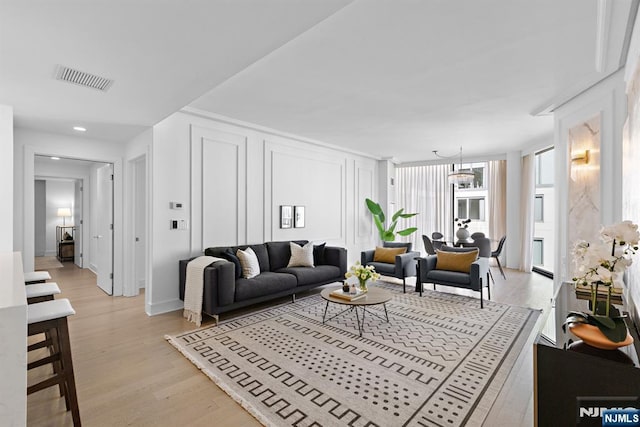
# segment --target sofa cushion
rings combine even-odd
[[[445,270],[440,270],[436,269],[428,272],[426,276],[426,282],[428,283],[432,282],[439,283],[449,283],[463,285],[469,285],[471,276],[467,273]]]
[[[368,265],[370,265],[374,267],[376,272],[383,274],[390,275],[388,274],[395,275],[395,264],[384,263],[378,262],[369,262]]]
[[[297,283],[296,279],[293,275],[281,273],[268,272],[264,272],[253,278],[249,279],[241,278],[236,280],[235,293],[235,301],[241,301],[285,291],[296,287]]]
[[[303,246],[299,245],[294,242],[290,242],[290,246],[291,256],[286,268],[295,267],[314,267],[313,250],[313,243],[308,243]]]
[[[280,273],[286,273],[295,276],[299,286],[327,282],[334,280],[338,280],[342,279],[339,267],[328,265],[321,265],[314,268],[306,267],[297,267],[283,268],[277,271]]]
[[[272,271],[270,268],[270,264],[268,252],[265,244],[248,245],[252,248],[258,259],[260,267],[260,271],[263,272]]]
[[[315,266],[322,265],[326,263],[325,258],[325,252],[326,242],[316,245],[314,245],[313,253],[314,263]]]
[[[376,247],[373,260],[375,262],[379,262],[386,263],[395,264],[395,259],[396,255],[405,254],[407,250],[406,247],[384,248],[386,247]]]
[[[404,247],[406,248],[406,252],[410,252],[412,247],[412,243],[410,242],[389,242],[385,241],[384,243],[383,241],[383,247],[390,248],[397,248]]]
[[[453,252],[436,250],[437,261],[436,265],[436,269],[441,270],[455,271],[465,273],[470,273],[471,265],[477,258],[478,254],[478,248],[473,248],[475,249],[467,252]]]
[[[276,271],[287,266],[291,257],[290,242],[288,241],[279,241],[275,242],[267,242],[266,245],[270,267],[269,271]],[[305,240],[301,240],[297,241],[292,241],[302,246],[309,242]]]
[[[248,248],[245,250],[238,249],[236,253],[241,265],[242,269],[242,277],[248,279],[255,277],[260,274],[260,267],[259,262],[255,253],[252,248]]]
[[[226,248],[219,256],[235,264],[235,273],[236,279],[242,277],[242,268],[239,260],[235,253],[233,252],[231,248]]]

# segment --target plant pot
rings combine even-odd
[[[458,240],[466,240],[470,238],[470,232],[465,228],[459,228],[456,232],[456,236]]]
[[[585,343],[593,347],[606,350],[612,350],[632,344],[634,340],[627,330],[627,336],[625,340],[620,342],[614,342],[610,340],[601,332],[599,328],[593,325],[581,323],[577,323],[569,326],[570,331],[577,337],[581,339]]]

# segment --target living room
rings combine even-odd
[[[82,136],[58,125],[47,127],[23,115],[21,100],[7,89],[0,102],[13,108],[3,109],[3,151],[13,155],[3,156],[2,180],[11,208],[1,214],[13,231],[3,237],[2,250],[23,252],[24,271],[33,270],[33,157],[39,154],[114,163],[114,296],[134,296],[140,291],[131,279],[134,230],[131,208],[133,193],[130,184],[132,162],[143,157],[148,170],[147,273],[144,305],[138,311],[154,316],[183,308],[178,295],[178,260],[197,255],[206,247],[283,240],[309,239],[347,248],[350,265],[364,249],[374,248],[379,241],[363,201],[367,198],[390,202],[388,186],[397,166],[443,163],[432,157],[432,150],[454,156],[462,144],[465,162],[495,160],[507,161],[506,267],[520,269],[521,189],[522,157],[553,145],[556,149],[557,201],[570,200],[567,179],[571,174],[570,129],[596,116],[600,117],[600,176],[599,225],[630,219],[637,223],[640,213],[631,187],[638,173],[628,166],[636,160],[634,118],[629,114],[629,142],[623,145],[623,124],[637,99],[634,82],[640,36],[627,25],[635,19],[636,2],[591,2],[583,18],[594,18],[588,25],[569,18],[572,7],[582,10],[582,5],[545,5],[544,12],[521,4],[513,6],[514,26],[527,25],[528,14],[540,14],[531,26],[541,26],[546,17],[555,22],[553,37],[571,34],[580,40],[570,40],[578,51],[561,62],[588,61],[589,73],[562,78],[575,81],[568,92],[554,93],[547,104],[530,102],[529,110],[515,113],[528,119],[510,128],[511,115],[492,117],[490,126],[505,128],[493,135],[476,123],[489,118],[481,101],[508,97],[511,80],[496,95],[464,88],[470,76],[463,57],[481,57],[476,67],[493,59],[491,48],[456,51],[454,83],[464,90],[447,93],[459,103],[456,111],[433,86],[419,97],[435,97],[440,104],[420,107],[395,101],[417,89],[410,85],[388,85],[388,80],[402,81],[402,75],[395,76],[395,65],[416,62],[418,71],[430,75],[428,60],[393,56],[397,38],[387,38],[388,33],[426,18],[428,10],[413,10],[415,22],[407,17],[416,6],[407,1],[400,7],[378,4],[371,26],[380,25],[380,33],[371,40],[346,43],[344,56],[354,55],[361,66],[350,70],[339,60],[322,71],[338,67],[348,78],[335,91],[321,85],[306,93],[304,81],[319,78],[310,68],[320,65],[304,54],[310,45],[318,46],[317,61],[342,47],[335,40],[323,46],[325,34],[371,5],[366,2],[335,2],[314,13],[301,11],[291,5],[266,10],[262,20],[250,14],[250,22],[243,22],[227,40],[238,39],[238,51],[256,42],[243,40],[240,29],[255,24],[265,33],[282,22],[287,14],[299,13],[299,22],[266,39],[249,55],[230,61],[227,68],[195,62],[189,67],[215,76],[201,81],[199,90],[182,94],[177,108],[155,112],[153,118],[131,122],[124,107],[114,121],[134,136],[114,140],[94,131],[104,124],[86,115],[88,132]],[[602,73],[593,72],[594,40],[585,36],[595,34],[598,6],[608,10],[610,33]],[[285,84],[309,97],[299,113],[276,118],[280,106],[274,102]],[[556,243],[556,284],[568,278],[570,242],[566,233],[559,233]],[[280,205],[305,205],[306,227],[280,229]],[[576,219],[567,203],[558,203],[557,230],[567,230]],[[349,95],[372,107],[367,122],[347,110]],[[640,301],[637,262],[630,268],[629,291],[632,300]],[[322,128],[309,120],[326,110],[344,118]],[[376,93],[372,61],[391,76]],[[98,74],[103,71],[86,58],[70,65]],[[444,121],[445,116],[473,117],[474,126],[463,128],[458,120]],[[291,57],[301,57],[312,64],[305,68],[290,65]],[[472,21],[466,29],[472,35],[489,27]],[[407,19],[385,28],[387,13]],[[519,130],[530,137],[507,147],[505,140],[516,139]],[[256,77],[263,67],[273,67],[271,77]],[[184,221],[187,229],[170,229],[170,221]],[[411,45],[434,43],[428,34],[418,33],[422,41]],[[514,64],[505,74],[518,78],[520,69]],[[43,29],[56,24],[57,20],[41,18]],[[436,16],[429,16],[429,23],[444,32]],[[398,115],[408,118],[390,134]],[[460,13],[448,7],[441,16],[455,17]],[[486,6],[477,6],[475,17],[487,15]],[[47,58],[45,62],[52,67],[65,60]],[[434,116],[421,130],[415,123]],[[212,88],[211,98],[195,100]],[[16,6],[15,13],[24,19],[25,10]],[[172,209],[171,202],[183,204],[183,209]],[[343,88],[363,86],[357,93]],[[194,27],[210,25],[205,18]],[[101,104],[92,98],[85,105]],[[30,44],[18,48],[33,51]],[[112,89],[117,90],[119,74]]]

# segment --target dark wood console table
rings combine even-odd
[[[534,425],[539,426],[602,425],[600,417],[588,417],[584,412],[580,415],[580,407],[586,408],[590,405],[584,402],[608,400],[614,402],[613,398],[624,398],[625,407],[640,408],[640,341],[634,324],[628,319],[628,327],[635,343],[614,351],[603,350],[586,353],[567,349],[569,344],[579,340],[568,333],[562,332],[561,327],[569,310],[588,311],[588,301],[576,298],[572,283],[566,282],[561,285],[554,297],[553,307],[545,324],[534,344]],[[624,359],[627,363],[619,361]]]

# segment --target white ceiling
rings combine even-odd
[[[461,145],[466,156],[493,155],[552,140],[553,116],[535,116],[531,113],[563,102],[619,68],[624,61],[624,44],[633,0],[457,0],[233,0],[201,1],[115,0],[2,0],[0,14],[0,103],[14,106],[16,125],[67,134],[77,123],[89,129],[85,136],[124,142],[181,108],[187,106],[385,158],[412,161],[433,159],[432,149],[444,155],[456,154]],[[57,63],[116,80],[111,89],[105,93],[56,81],[53,75]],[[596,72],[598,4],[604,5],[605,50],[603,73]]]

